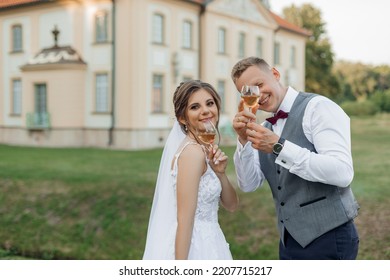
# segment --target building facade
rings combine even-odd
[[[0,3],[0,143],[18,145],[60,147],[109,147],[121,149],[139,149],[163,146],[174,118],[172,102],[173,93],[180,82],[189,79],[201,79],[214,85],[223,100],[223,105],[220,124],[225,143],[233,139],[231,121],[236,112],[239,96],[230,78],[231,67],[240,59],[249,56],[260,56],[280,70],[285,83],[303,90],[305,73],[305,40],[310,33],[287,22],[273,13],[259,0],[216,0],[212,1],[192,0],[50,0],[7,0]]]

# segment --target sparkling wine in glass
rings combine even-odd
[[[260,96],[260,90],[258,86],[252,86],[244,85],[240,93],[242,98],[244,102],[244,106],[249,109],[247,110],[251,113],[251,109],[258,103]]]
[[[204,127],[197,130],[197,134],[198,138],[200,141],[208,146],[208,149],[212,149],[213,145],[217,142],[218,145],[219,143],[219,141],[218,132],[211,120],[208,120],[203,123],[204,125]]]

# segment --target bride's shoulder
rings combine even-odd
[[[199,159],[204,160],[205,156],[204,150],[202,146],[198,143],[194,141],[186,141],[181,146],[177,155],[177,157],[186,158],[195,160]]]
[[[200,175],[205,173],[207,169],[207,157],[204,149],[202,145],[194,141],[188,141],[180,148],[180,152],[176,154],[175,159],[176,163],[176,167],[180,166],[185,170],[191,174],[195,174],[199,171]]]

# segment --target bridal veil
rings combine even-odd
[[[175,240],[177,225],[177,217],[176,198],[173,186],[173,178],[171,175],[171,166],[174,155],[185,137],[177,120],[176,119],[168,137],[162,154],[151,211],[148,228],[145,249],[143,257],[144,260],[152,260],[175,259]]]

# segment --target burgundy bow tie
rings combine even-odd
[[[277,122],[278,119],[283,119],[287,118],[289,113],[284,112],[283,110],[279,110],[273,117],[267,118],[265,119],[273,125]]]

